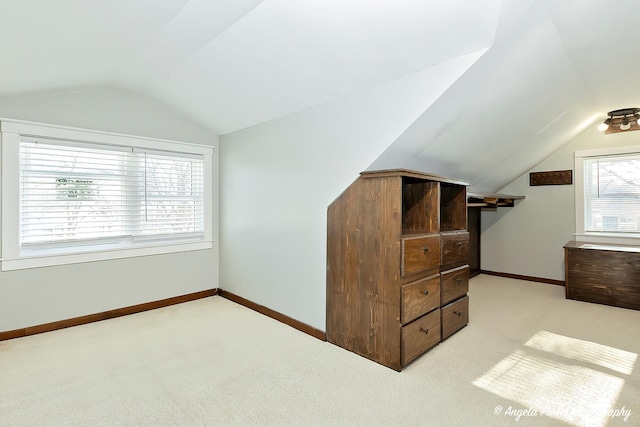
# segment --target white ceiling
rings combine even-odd
[[[112,0],[108,2],[68,0],[3,0],[1,9],[0,46],[3,76],[0,80],[0,95],[82,86],[108,85],[138,91],[179,109],[217,133],[222,134],[283,116],[373,87],[387,81],[490,46],[494,36],[501,4],[500,0],[291,0]]]
[[[0,10],[0,97],[69,88],[110,86],[143,93],[173,108],[215,133],[223,134],[288,115],[369,89],[377,85],[473,52],[490,49],[451,87],[371,166],[376,167],[412,167],[469,179],[478,190],[497,190],[575,136],[599,113],[640,104],[632,77],[640,67],[640,56],[634,54],[640,19],[640,1],[566,0],[110,0],[2,0]],[[434,86],[451,84],[434,80]]]
[[[496,38],[491,48],[458,80],[401,136],[372,164],[370,168],[407,167],[462,178],[472,183],[472,190],[483,192],[497,191],[544,159],[601,118],[610,110],[640,105],[640,99],[632,77],[640,68],[640,56],[635,54],[634,42],[640,23],[640,2],[632,0],[617,1],[614,12],[607,1],[545,0],[523,2],[513,0],[505,2]]]

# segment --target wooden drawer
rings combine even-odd
[[[583,301],[615,306],[618,307],[640,310],[640,283],[633,286],[624,286],[605,282],[597,284],[584,283],[577,279],[572,279],[570,285],[567,289],[567,298]]]
[[[567,298],[590,302],[611,305],[615,305],[615,297],[610,286],[603,284],[586,285],[574,279],[571,284],[567,289]]]
[[[440,310],[435,310],[428,314],[403,327],[401,335],[401,354],[402,366],[406,365],[427,350],[440,342],[441,332],[441,317]]]
[[[565,264],[567,271],[566,298],[633,309],[640,310],[640,252],[629,252],[610,250],[571,248],[566,250],[566,257]],[[609,246],[599,245],[605,248]]]
[[[447,233],[441,233],[442,237],[442,264],[445,265],[467,261],[469,254],[469,232],[449,232]]]
[[[405,324],[425,314],[434,309],[438,308],[440,304],[440,275],[438,274],[402,286],[402,292],[401,323]]]
[[[441,309],[442,315],[442,338],[443,340],[450,336],[463,327],[468,324],[469,315],[468,311],[469,305],[469,297],[466,296],[446,306]]]
[[[423,235],[415,237],[408,237],[402,238],[402,276],[406,276],[433,268],[439,267],[441,254],[440,241],[440,235],[436,234],[430,235]]]
[[[441,276],[441,305],[444,305],[458,298],[467,294],[469,281],[469,266],[465,264],[465,266],[443,272]]]

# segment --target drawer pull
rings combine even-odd
[[[453,311],[453,314],[460,316],[462,315],[462,313],[458,311]]]
[[[424,290],[420,292],[422,293],[422,294],[426,296],[430,293],[429,292],[428,290]]]
[[[462,246],[462,242],[457,242],[456,245],[457,246],[459,247]]]
[[[456,278],[456,282],[459,283],[461,283],[462,279],[460,278]]]
[[[428,328],[420,328],[420,332],[425,333],[423,334],[428,334],[429,331]]]
[[[426,254],[429,250],[428,246],[423,246],[425,247],[422,247],[423,252]]]

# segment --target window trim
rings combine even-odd
[[[585,231],[585,224],[584,220],[585,214],[584,181],[584,158],[618,155],[631,155],[640,153],[640,146],[625,146],[623,147],[616,147],[576,151],[574,155],[575,207],[575,225],[576,223],[575,240],[580,241],[599,243],[622,244],[630,244],[635,245],[640,244],[640,233],[625,233],[589,232]]]
[[[98,131],[16,120],[0,119],[0,158],[2,183],[0,189],[1,206],[0,211],[0,254],[1,270],[5,271],[115,259],[209,249],[213,248],[213,156],[215,147],[206,145]],[[138,244],[123,248],[111,248],[107,245],[89,245],[82,252],[64,253],[49,253],[42,251],[36,255],[25,255],[20,253],[20,194],[19,190],[20,174],[20,140],[21,136],[59,139],[109,145],[181,152],[204,155],[204,183],[205,187],[204,214],[204,236],[202,240],[192,241],[146,241],[142,239]]]

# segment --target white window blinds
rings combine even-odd
[[[602,232],[636,233],[640,232],[640,154],[591,158],[584,158],[585,231]]]
[[[71,246],[103,243],[113,241],[145,239],[202,239],[204,226],[204,156],[164,151],[26,137],[22,137],[20,143],[20,248]]]

